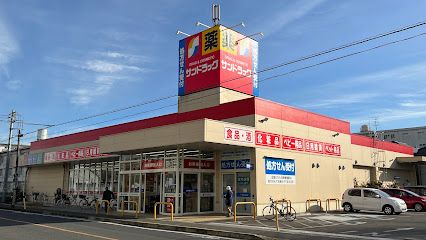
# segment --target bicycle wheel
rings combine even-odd
[[[81,199],[79,203],[79,205],[80,207],[89,206],[89,203],[87,199]]]
[[[112,210],[116,210],[117,205],[117,201],[115,199],[111,199],[113,200],[110,200],[110,207]]]
[[[95,199],[93,199],[89,204],[90,207],[92,208],[96,208],[97,200]]]
[[[270,220],[274,219],[275,215],[275,213],[276,211],[274,206],[271,205],[269,206],[264,207],[262,211],[263,217],[264,217],[268,220]]]
[[[289,206],[288,206],[284,208],[284,214],[285,212],[284,216],[287,221],[294,221],[296,218],[296,212],[294,208]]]

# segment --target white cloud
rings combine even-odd
[[[148,57],[139,55],[123,53],[114,51],[106,51],[104,52],[94,52],[98,55],[104,57],[115,59],[122,59],[128,62],[137,63],[143,62],[147,62],[149,59]]]
[[[321,100],[314,103],[310,103],[302,105],[301,107],[306,108],[326,108],[337,107],[343,105],[359,103],[367,101],[379,96],[380,96],[380,94],[374,93],[356,93],[352,94],[346,94],[337,96],[333,96],[333,98]]]
[[[408,81],[411,83],[424,83],[424,79],[426,75],[426,62],[422,62],[414,64],[403,66],[381,71],[363,75],[347,79],[339,80],[327,84],[327,86],[343,87],[347,88],[351,88],[354,86],[363,86],[363,83],[366,87],[370,84],[375,83],[383,84],[382,83],[388,84],[388,86],[393,86],[398,85],[398,83],[405,85],[409,85]],[[386,86],[385,84],[381,86]]]
[[[70,95],[70,103],[77,105],[86,105],[92,102],[94,98],[104,95],[109,93],[116,81],[126,79],[122,77],[111,76],[107,75],[98,75],[93,82],[80,87],[69,89],[67,91]]]
[[[101,60],[90,60],[85,63],[85,64],[81,66],[81,68],[92,71],[102,73],[115,73],[125,71],[125,70],[129,70],[139,72],[143,71],[143,69],[139,67],[135,66],[127,65],[123,64],[119,64]]]
[[[360,124],[364,124],[370,120],[371,120],[373,116],[381,123],[386,123],[401,120],[418,119],[426,117],[426,111],[424,107],[419,108],[415,108],[405,109],[400,108],[390,109],[377,109],[371,114],[350,118],[349,121],[354,125]]]
[[[412,101],[406,101],[399,104],[401,105],[399,106],[411,108],[416,108],[420,107],[422,108],[426,108],[426,102]]]
[[[305,16],[318,6],[324,2],[324,0],[311,0],[307,1],[297,1],[295,5],[284,11],[280,10],[277,14],[269,16],[267,21],[263,20],[264,24],[258,28],[267,35],[272,35],[291,23]]]
[[[6,82],[6,85],[7,89],[12,90],[16,90],[20,88],[22,84],[22,82],[18,80],[10,80]]]
[[[0,66],[4,65],[10,62],[11,59],[18,53],[19,49],[18,43],[17,42],[14,37],[10,32],[3,21],[0,18]]]
[[[65,59],[50,57],[45,57],[46,61],[54,63],[61,64],[71,67],[85,70],[97,73],[109,74],[118,73],[124,74],[129,72],[142,72],[146,70],[141,67],[124,63],[120,63],[119,61],[113,61],[101,59],[74,60],[70,59]]]
[[[74,80],[69,82],[76,84],[72,86],[68,86],[66,91],[72,104],[81,106],[89,104],[99,97],[109,94],[114,85],[119,81],[132,81],[140,79],[140,73],[144,73],[148,71],[147,69],[140,67],[136,64],[142,62],[133,59],[142,59],[142,56],[129,54],[113,51],[107,51],[103,52],[95,51],[90,51],[87,55],[80,59],[47,57],[45,59],[49,62],[63,65],[70,68],[70,74]]]

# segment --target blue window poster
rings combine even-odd
[[[296,183],[296,179],[295,172],[296,174],[295,164],[295,160],[291,159],[284,159],[268,157],[265,157],[265,166],[266,180],[266,184],[294,184]]]

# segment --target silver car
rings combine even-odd
[[[342,207],[345,212],[360,211],[360,210],[375,211],[383,212],[387,215],[395,214],[399,214],[407,211],[407,207],[406,203],[402,200],[391,196],[384,192],[378,189],[370,188],[350,188],[345,191],[342,197]]]

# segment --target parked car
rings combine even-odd
[[[420,196],[417,194],[411,191],[404,189],[393,188],[389,188],[387,189],[380,189],[383,191],[387,193],[393,197],[399,198],[405,201],[406,204],[408,209],[413,209],[418,212],[423,211],[426,207],[426,197]]]
[[[403,188],[406,189],[415,193],[421,196],[426,196],[426,186],[407,186]]]
[[[368,188],[350,188],[345,191],[342,196],[342,206],[345,212],[360,211],[360,210],[377,211],[382,211],[387,215],[395,214],[399,214],[407,211],[407,207],[406,203],[402,200],[398,198],[392,197],[388,194],[378,189]]]

